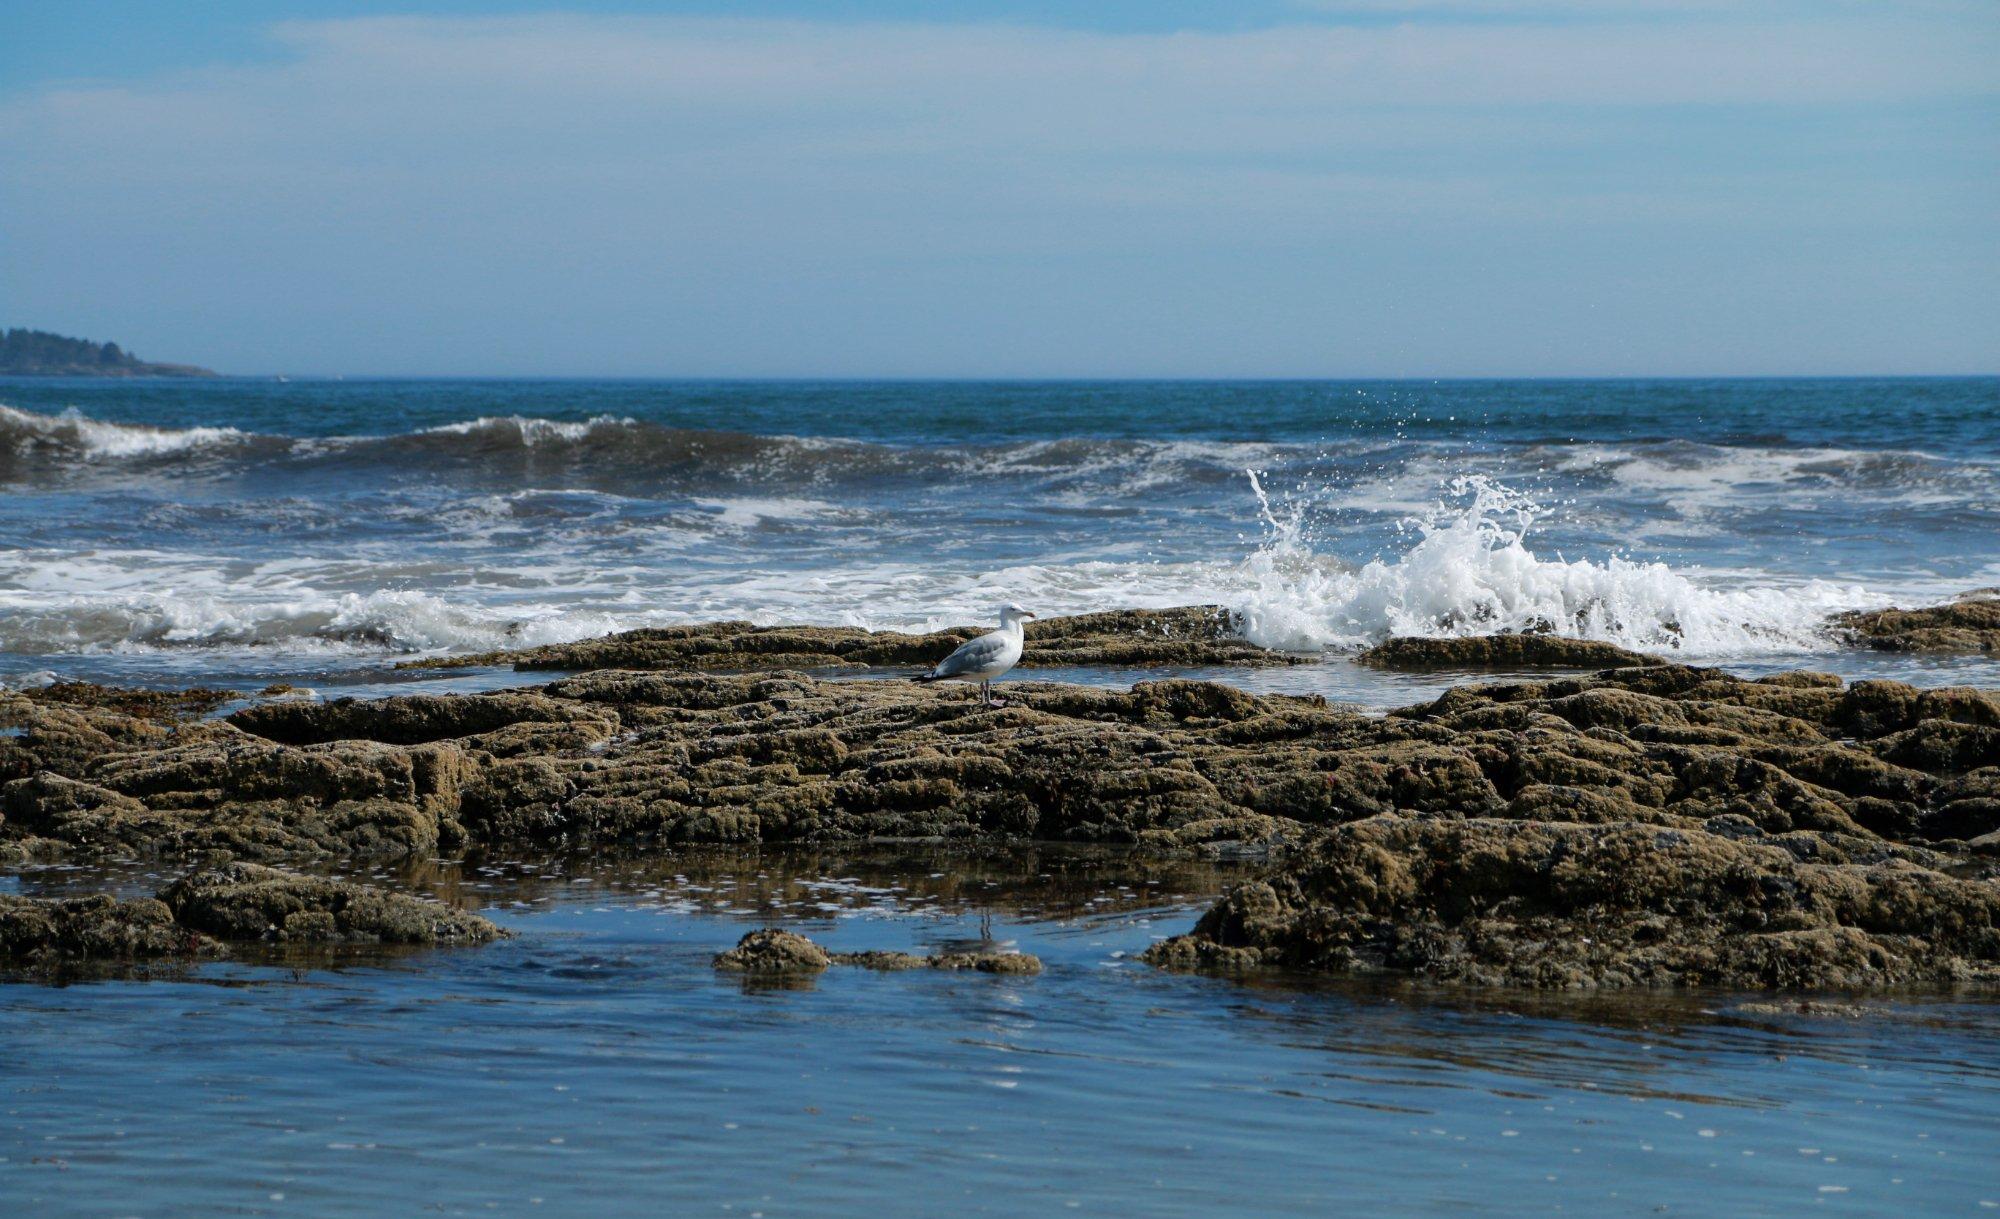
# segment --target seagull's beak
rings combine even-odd
[[[1022,617],[1030,619],[1034,619],[1038,616],[1032,612],[1023,612]]]

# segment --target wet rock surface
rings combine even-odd
[[[174,955],[213,955],[217,947],[205,937],[179,926],[165,903],[151,898],[119,900],[107,895],[57,899],[44,899],[0,894],[0,966],[45,967],[83,961],[139,960]]]
[[[812,626],[757,627],[747,622],[728,622],[641,629],[573,643],[406,662],[408,668],[510,665],[520,670],[758,671],[854,667],[928,667],[992,626],[963,626],[926,634]],[[1228,614],[1218,606],[1158,610],[1119,610],[1028,622],[1022,667],[1192,665],[1279,665],[1299,663],[1311,658],[1268,650],[1234,636]]]
[[[746,934],[735,947],[717,955],[712,963],[719,970],[753,973],[811,973],[824,971],[832,961],[826,951],[806,937],[783,929],[760,929]]]
[[[343,880],[297,874],[248,863],[237,863],[177,880],[158,896],[181,926],[225,940],[331,944],[395,944],[426,945],[485,942],[502,936],[501,930],[485,918],[430,900]]]
[[[715,956],[713,964],[719,970],[757,974],[813,974],[835,965],[857,967],[886,972],[926,969],[1024,975],[1041,973],[1043,963],[1031,954],[994,951],[943,952],[929,955],[880,950],[830,953],[803,935],[781,929],[764,929],[746,933],[735,947]]]
[[[1541,634],[1503,634],[1453,638],[1397,637],[1358,653],[1355,662],[1383,668],[1408,670],[1502,668],[1555,668],[1598,669],[1663,664],[1665,660],[1604,642]]]
[[[1458,686],[1429,703],[1383,716],[1194,680],[1147,681],[1127,690],[1010,681],[1010,705],[986,708],[967,692],[894,681],[823,681],[798,673],[584,672],[527,692],[261,704],[220,721],[130,716],[105,700],[59,701],[0,693],[0,847],[24,856],[170,856],[220,849],[240,859],[420,857],[443,847],[571,849],[912,839],[947,843],[1108,842],[1156,852],[1263,852],[1278,863],[1262,897],[1249,886],[1158,958],[1172,964],[1405,970],[1452,981],[1570,987],[1710,982],[1811,988],[1986,981],[1995,957],[1993,897],[2000,846],[2000,704],[1990,692],[1792,672],[1758,680],[1666,663],[1540,681]],[[291,908],[245,899],[261,936],[291,937]],[[1444,866],[1458,852],[1495,862],[1495,883]],[[300,921],[299,937],[354,934],[337,915]],[[217,913],[216,934],[251,934]]]
[[[121,900],[105,895],[67,898],[40,898],[0,894],[0,966],[31,968],[226,955],[225,942],[337,945],[381,944],[426,945],[485,942],[507,934],[488,920],[433,900],[347,881],[292,873],[252,864],[236,863],[182,877],[153,897]]]
[[[1838,614],[1833,620],[1836,631],[1858,645],[1884,651],[1927,653],[2000,653],[2000,597],[1969,597],[1944,605],[1911,610],[1893,609]]]
[[[1267,881],[1241,886],[1203,917],[1193,933],[1157,944],[1146,959],[1166,966],[1232,968],[1269,964],[1343,971],[1396,970],[1440,981],[1543,988],[1700,985],[1815,990],[2000,981],[2000,887],[1989,880],[1963,880],[1908,854],[1829,846],[1814,836],[1719,832],[1628,823],[1581,824],[1386,816],[1337,827]]]
[[[1501,802],[1412,809],[1336,826],[1307,843],[1267,880],[1239,887],[1189,933],[1155,946],[1148,958],[1167,967],[1237,969],[1264,964],[1341,971],[1403,971],[1446,982],[1563,988],[1706,984],[1795,990],[2000,982],[2000,884],[1966,838],[1994,823],[1991,791],[2000,776],[2000,699],[1971,689],[1918,690],[1894,681],[1845,684],[1825,674],[1790,673],[1752,682],[1680,666],[1617,671],[1575,681],[1460,688],[1393,717],[1441,728],[1478,759]]]

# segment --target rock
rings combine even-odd
[[[508,934],[486,919],[430,899],[400,894],[353,882],[297,874],[248,863],[236,863],[181,878],[159,895],[179,925],[226,940],[307,943],[430,945],[485,942]]]
[[[1545,668],[1600,669],[1666,664],[1661,658],[1631,651],[1609,643],[1543,634],[1502,634],[1450,638],[1396,637],[1365,650],[1355,657],[1356,662],[1391,669],[1518,669]]]
[[[912,969],[965,970],[1001,974],[1031,975],[1041,973],[1043,965],[1034,955],[1015,952],[962,952],[921,955],[892,951],[873,950],[862,952],[830,954],[831,963],[892,972]]]
[[[2000,598],[1970,597],[1952,603],[1915,610],[1889,609],[1838,614],[1832,620],[1837,632],[1857,645],[1892,652],[2000,652]]]
[[[384,700],[341,699],[324,703],[293,701],[259,704],[231,714],[227,721],[256,736],[288,745],[312,745],[344,740],[366,740],[403,746],[493,733],[525,723],[560,726],[581,722],[603,730],[577,739],[586,742],[605,737],[616,724],[615,714],[561,702],[537,694],[504,691],[480,696],[415,694]]]
[[[1983,968],[1971,936],[1918,948],[1814,906],[1841,884],[1866,890],[1885,869],[1931,878],[1896,890],[1915,913],[1948,925],[1989,889],[2000,775],[2000,700],[1979,689],[1922,690],[1897,682],[1832,683],[1815,673],[1749,682],[1717,670],[1662,663],[1531,681],[1463,685],[1387,716],[1179,678],[1119,690],[1014,680],[1006,707],[986,707],[968,692],[897,681],[821,681],[800,673],[583,672],[528,691],[259,706],[222,721],[129,716],[102,699],[84,705],[1,693],[0,812],[0,858],[226,852],[239,859],[408,857],[447,845],[814,844],[893,838],[947,843],[1061,841],[1300,858],[1345,835],[1350,824],[1479,825],[1491,841],[1553,843],[1587,861],[1632,834],[1680,835],[1768,897],[1772,922],[1799,919],[1793,939],[1748,939],[1773,955],[1756,970],[1741,954],[1595,957],[1532,953],[1474,915],[1413,892],[1406,910],[1375,913],[1375,931],[1446,943],[1435,961],[1349,936],[1355,954],[1463,980],[1570,986],[1760,977],[1803,987],[1936,981]],[[1739,917],[1721,898],[1681,903],[1639,895],[1618,911],[1664,945],[1703,946],[1704,927]],[[1297,960],[1287,931],[1272,941],[1226,934],[1178,941],[1160,957],[1216,969]],[[254,925],[257,936],[348,936],[346,925],[289,909]],[[1273,882],[1267,917],[1289,928],[1323,895]],[[1558,905],[1531,912],[1554,930],[1595,925],[1589,910]],[[1397,838],[1390,845],[1419,857],[1429,847]],[[1253,913],[1237,896],[1230,917],[1243,924]],[[1524,865],[1509,883],[1542,885]],[[1798,945],[1792,973],[1779,950]]]
[[[84,682],[56,682],[49,685],[15,692],[22,697],[43,703],[110,710],[129,717],[160,721],[175,721],[204,714],[240,696],[231,691],[198,687],[178,690],[159,690],[110,687]]]
[[[1631,823],[1597,825],[1387,816],[1335,827],[1265,882],[1242,886],[1202,917],[1194,931],[1148,950],[1147,960],[1171,967],[1278,965],[1343,972],[1399,971],[1439,981],[1545,988],[1693,985],[1785,989],[1867,988],[2000,981],[2000,885],[1961,878],[1896,858],[1870,864],[1808,862],[1766,841]]]
[[[803,935],[781,929],[764,929],[746,933],[735,947],[714,957],[714,968],[727,971],[769,974],[817,973],[833,965],[854,966],[888,972],[916,969],[968,970],[1004,974],[1034,974],[1042,971],[1040,959],[1028,954],[997,952],[960,952],[922,956],[901,952],[877,950],[830,954]]]
[[[673,627],[640,629],[574,643],[407,662],[399,667],[418,668],[511,665],[516,669],[585,671],[601,669],[729,672],[876,666],[927,667],[991,626],[967,626],[921,635],[843,627],[787,626],[758,628],[747,622],[735,621]],[[1313,658],[1264,649],[1234,636],[1228,614],[1217,606],[1161,610],[1120,610],[1032,621],[1027,626],[1022,667],[1093,665],[1277,665],[1301,663]]]
[[[1766,833],[1817,832],[1913,840],[1941,806],[1940,783],[1991,762],[2000,704],[1979,690],[1919,690],[1897,683],[1749,682],[1712,670],[1661,664],[1542,682],[1456,687],[1428,704],[1376,717],[1312,698],[1252,695],[1222,684],[1179,680],[1139,683],[1131,691],[1010,682],[1011,706],[989,709],[962,691],[899,682],[825,682],[794,673],[717,675],[596,670],[529,691],[267,705],[171,731],[115,713],[17,703],[23,734],[1,740],[27,775],[0,786],[0,843],[37,838],[89,850],[173,854],[220,849],[248,859],[406,855],[457,843],[733,843],[835,841],[870,837],[1095,841],[1179,850],[1221,843],[1292,842],[1309,830],[1397,810],[1533,820],[1638,821],[1694,828],[1719,815],[1742,815]]]
[[[1925,838],[1976,840],[2000,832],[2000,764],[1974,770],[1940,786],[1936,791],[1929,810],[1920,821],[1918,830]]]
[[[830,964],[829,954],[806,937],[783,929],[763,929],[746,933],[734,948],[719,954],[713,960],[714,967],[721,970],[757,973],[815,973],[825,970]]]
[[[0,965],[39,967],[89,961],[126,961],[171,956],[213,955],[219,950],[212,941],[177,924],[168,906],[150,897],[123,901],[104,895],[59,899],[43,899],[0,894]]]
[[[509,934],[485,919],[427,899],[393,893],[370,886],[239,863],[189,876],[170,885],[156,897],[120,901],[107,896],[50,899],[0,895],[0,964],[40,968],[85,962],[124,963],[167,957],[224,956],[223,940],[323,944],[382,944],[427,945],[483,942]]]

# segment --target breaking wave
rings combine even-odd
[[[179,429],[96,421],[73,409],[57,415],[44,415],[0,405],[0,451],[51,465],[147,458],[198,451],[239,447],[254,437],[233,427],[198,427]]]
[[[1445,498],[1408,525],[1418,540],[1400,554],[1351,569],[1314,554],[1304,513],[1278,514],[1253,472],[1251,480],[1269,530],[1268,540],[1245,564],[1250,586],[1235,609],[1244,636],[1264,646],[1287,650],[1364,647],[1394,635],[1444,637],[1500,633],[1548,633],[1609,642],[1640,650],[1712,657],[1811,652],[1836,647],[1824,630],[1828,614],[1875,603],[1862,587],[1815,580],[1790,587],[1714,588],[1658,563],[1635,562],[1613,556],[1599,562],[1538,555],[1528,541],[1544,509],[1531,498],[1483,476],[1451,479]]]
[[[644,494],[745,488],[910,487],[977,479],[1022,482],[1058,491],[1071,486],[1126,493],[1176,485],[1225,485],[1248,463],[1283,459],[1283,446],[1192,440],[1071,439],[973,444],[890,444],[834,437],[759,434],[673,427],[610,414],[570,421],[517,415],[479,417],[392,434],[300,437],[245,432],[229,427],[169,428],[95,421],[73,410],[47,416],[0,405],[0,483],[116,479],[130,472],[220,477],[251,471],[346,476],[371,468],[391,477],[401,471],[480,485],[560,478],[576,486]]]
[[[809,572],[748,564],[682,570],[662,586],[660,572],[597,560],[519,557],[514,566],[468,562],[424,565],[358,558],[284,562],[248,573],[223,561],[143,552],[93,557],[17,554],[14,570],[0,571],[1,651],[28,654],[242,647],[399,653],[482,650],[579,639],[630,628],[722,619],[926,629],[983,621],[994,603],[1016,598],[1052,615],[1123,606],[1224,605],[1246,639],[1281,650],[1345,652],[1397,635],[1446,636],[1509,632],[1550,632],[1648,651],[1712,658],[1825,651],[1838,646],[1823,630],[1830,613],[1882,603],[1860,586],[1813,580],[1784,587],[1694,577],[1663,564],[1538,554],[1531,543],[1544,508],[1519,491],[1480,476],[1454,479],[1428,513],[1410,522],[1408,547],[1358,566],[1314,551],[1309,513],[1272,503],[1251,474],[1267,537],[1243,559],[1164,563],[1088,560],[991,568],[934,566],[918,561],[857,562]],[[833,508],[818,501],[710,501],[724,522],[746,528],[773,516],[811,518]]]
[[[631,627],[733,618],[917,629],[979,622],[1010,598],[1052,615],[1121,606],[1226,605],[1250,640],[1283,650],[1351,650],[1391,636],[1544,631],[1703,659],[1827,651],[1827,615],[1916,595],[1923,573],[1888,547],[1876,567],[1851,569],[1832,548],[1804,574],[1857,574],[1872,586],[1722,567],[1787,566],[1801,536],[1847,543],[1843,528],[1899,538],[1924,527],[1985,539],[2000,497],[2000,463],[1988,457],[1789,446],[1778,437],[1721,445],[1663,438],[1472,445],[1357,435],[1326,442],[1074,438],[908,444],[678,428],[609,413],[574,420],[499,413],[389,434],[297,437],[220,427],[154,427],[0,407],[0,491],[57,490],[45,509],[14,519],[16,547],[0,550],[0,652],[23,654],[249,648],[367,654],[478,650],[575,639]],[[1676,539],[1673,566],[1607,554],[1604,539]],[[113,495],[102,510],[70,512],[76,490]],[[1276,505],[1264,489],[1281,481],[1299,491]],[[165,494],[130,495],[153,478]]]

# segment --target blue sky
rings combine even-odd
[[[116,339],[146,355],[248,372],[855,376],[1660,375],[1996,371],[2000,358],[2000,4],[1979,0],[1324,0],[1239,4],[878,2],[653,4],[155,2],[17,0],[0,8],[0,321]]]

